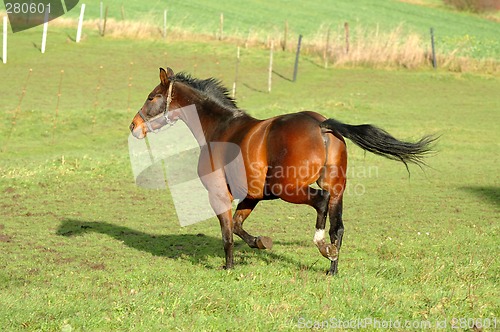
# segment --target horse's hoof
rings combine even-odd
[[[327,275],[334,276],[338,275],[338,259],[335,259],[337,260],[331,262],[331,264],[330,268],[326,273]]]
[[[273,245],[272,239],[268,237],[264,236],[258,236],[256,240],[257,248],[260,249],[271,249]]]
[[[331,276],[333,277],[338,275],[338,271],[327,270],[326,273],[327,276]]]

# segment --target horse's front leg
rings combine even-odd
[[[251,248],[266,249],[271,249],[273,244],[271,238],[264,236],[260,236],[256,237],[251,235],[243,229],[243,223],[253,210],[259,201],[260,200],[254,199],[249,199],[247,198],[240,202],[237,207],[235,213],[233,217],[234,229],[234,233],[244,240]]]
[[[217,215],[220,223],[222,236],[223,244],[225,255],[225,262],[224,269],[229,269],[233,268],[233,252],[234,248],[233,233],[233,222],[231,214],[231,210],[227,211]]]
[[[216,190],[217,188],[222,189],[218,186],[213,186],[209,192],[209,201],[218,218],[220,223],[223,243],[225,254],[225,262],[224,269],[231,269],[233,266],[233,250],[234,246],[233,237],[233,221],[231,207],[231,196],[227,191],[221,190]]]

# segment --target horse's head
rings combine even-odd
[[[152,90],[144,104],[132,120],[130,127],[131,132],[135,137],[140,139],[145,137],[148,132],[154,132],[167,124],[171,124],[177,120],[177,118],[171,110],[179,107],[173,99],[174,77],[174,73],[171,68],[167,68],[167,70],[160,68],[160,84]]]

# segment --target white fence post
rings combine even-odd
[[[82,29],[84,15],[85,9],[85,4],[82,4],[81,6],[81,10],[78,25],[77,34],[76,38],[76,42],[79,43],[81,39]]]
[[[273,63],[273,58],[274,44],[274,40],[271,40],[270,53],[270,57],[268,75],[268,90],[269,94],[271,92],[272,84]]]
[[[48,27],[49,9],[47,8],[45,12],[44,22],[43,27],[42,41],[41,48],[41,52],[42,54],[45,53],[46,45],[47,33]]]
[[[100,1],[100,8],[99,25],[99,32],[102,37],[102,32],[103,28],[102,24],[103,18],[103,1]]]
[[[7,62],[7,29],[8,31],[7,23],[8,21],[7,16],[4,16],[3,19],[3,57],[2,55],[3,63],[6,64]]]
[[[167,16],[168,12],[166,8],[164,11],[163,28],[163,38],[166,39],[167,37]]]

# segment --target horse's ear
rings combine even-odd
[[[167,66],[167,70],[160,68],[160,80],[162,85],[167,86],[169,81],[174,75],[174,73],[172,69],[168,67]]]

